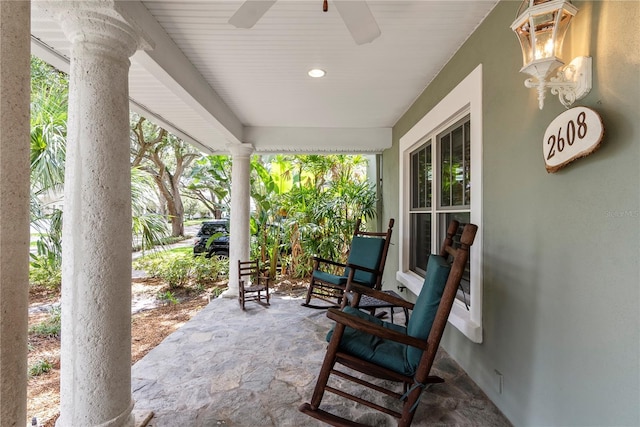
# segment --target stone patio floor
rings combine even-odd
[[[271,297],[271,306],[267,308],[252,302],[247,303],[247,310],[243,312],[235,299],[216,298],[181,328],[163,341],[132,368],[132,384],[137,420],[152,411],[154,416],[146,425],[151,427],[234,426],[316,426],[324,424],[297,411],[299,405],[310,400],[326,347],[325,336],[332,324],[324,311],[301,307],[301,297],[277,294]],[[440,425],[471,426],[511,426],[509,422],[464,372],[444,351],[440,349],[432,373],[445,378],[445,383],[432,386],[423,393],[413,422],[414,426]],[[395,419],[327,392],[320,407],[338,415],[373,426],[394,426]],[[378,402],[388,405],[393,399],[381,395]],[[395,322],[403,321],[403,315],[397,311]],[[360,388],[357,393],[376,393]],[[349,382],[348,387],[356,390]]]

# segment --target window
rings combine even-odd
[[[427,141],[416,150],[410,153],[411,201],[409,212],[409,238],[410,242],[409,261],[409,270],[424,278],[429,253],[438,251],[446,236],[447,223],[456,218],[462,225],[470,222],[471,171],[470,144],[470,118],[468,113],[464,118]],[[470,285],[470,261],[461,284],[461,290],[457,297],[467,306],[469,305]],[[438,190],[432,192],[432,187]]]
[[[456,219],[462,223],[472,222],[480,226],[471,250],[469,264],[462,283],[463,292],[458,293],[449,321],[474,342],[482,342],[482,273],[481,269],[482,243],[481,199],[482,145],[482,101],[481,96],[482,70],[480,65],[400,139],[401,164],[400,169],[400,235],[399,261],[400,269],[395,277],[415,294],[420,293],[429,253],[438,251],[445,235],[449,220]]]
[[[410,270],[424,276],[427,257],[433,246],[436,251],[444,237],[432,239],[431,226],[435,226],[436,230],[440,229],[440,213],[470,212],[470,144],[469,131],[470,123],[468,114],[463,120],[425,143],[409,155],[411,159],[410,166],[411,185],[410,230],[411,247]],[[435,221],[430,218],[436,214]],[[432,165],[432,157],[436,164]],[[430,245],[433,239],[434,246]],[[437,191],[431,192],[435,187]],[[450,219],[451,215],[445,216]]]

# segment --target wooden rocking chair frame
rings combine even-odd
[[[416,338],[394,330],[386,328],[336,309],[329,309],[326,315],[336,323],[314,391],[311,401],[298,407],[301,412],[334,426],[362,426],[362,424],[342,418],[319,408],[325,391],[333,393],[394,417],[398,419],[398,426],[406,427],[411,425],[418,400],[424,388],[429,384],[445,382],[441,377],[429,375],[441,339],[469,256],[469,249],[475,237],[477,226],[470,224],[465,225],[460,244],[456,250],[453,246],[453,238],[459,226],[458,221],[452,221],[449,225],[446,238],[439,254],[444,257],[453,256],[453,262],[433,323],[426,340]],[[409,376],[341,351],[340,343],[347,326],[387,340],[394,341],[423,350],[419,364],[413,375]],[[390,396],[404,401],[401,412],[374,403],[327,385],[332,374]],[[347,292],[353,292],[351,306],[356,308],[360,295],[367,295],[412,310],[414,304],[379,291],[348,282]],[[335,368],[336,363],[374,377],[403,383],[403,394],[349,374]]]
[[[358,218],[353,236],[353,238],[360,237],[384,239],[384,243],[381,249],[379,261],[374,268],[359,267],[358,265],[351,263],[347,259],[347,264],[340,263],[335,261],[313,256],[313,271],[312,275],[303,306],[311,308],[324,309],[332,307],[337,308],[342,304],[342,299],[346,286],[346,279],[348,278],[343,276],[345,280],[345,284],[337,284],[324,280],[316,275],[316,272],[321,271],[323,267],[330,266],[341,269],[345,272],[348,267],[351,274],[357,270],[372,274],[375,279],[374,283],[358,283],[352,274],[351,279],[353,283],[369,286],[378,290],[382,288],[382,279],[393,227],[394,223],[394,219],[389,220],[388,228],[386,232],[372,232],[360,230],[361,220]],[[316,298],[329,303],[329,305],[315,305],[310,303],[311,298]],[[352,256],[350,252],[349,256],[350,260]]]
[[[269,300],[269,283],[270,279],[268,275],[264,275],[260,268],[259,260],[242,261],[238,260],[239,282],[239,292],[238,299],[242,310],[245,310],[245,301],[255,301],[264,305],[270,305]]]

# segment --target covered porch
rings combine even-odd
[[[210,388],[222,364],[237,375],[214,384],[257,399],[262,388],[286,386],[285,373],[304,365],[301,382],[282,395],[307,398],[322,346],[322,314],[309,311],[289,312],[284,300],[275,300],[273,308],[241,313],[235,300],[217,300],[183,331],[187,336],[168,339],[158,350],[164,364],[148,373],[155,354],[130,371],[131,206],[128,114],[132,108],[207,152],[233,155],[230,262],[247,258],[249,245],[249,157],[255,153],[371,153],[381,161],[375,175],[381,201],[379,219],[398,219],[384,278],[386,289],[406,288],[411,299],[422,283],[412,264],[411,244],[422,244],[427,238],[412,231],[411,169],[420,152],[438,154],[449,128],[470,127],[471,205],[428,212],[435,221],[457,210],[467,210],[480,231],[472,252],[473,285],[470,312],[460,302],[441,344],[514,425],[640,425],[640,371],[640,221],[640,120],[640,4],[636,1],[573,1],[580,11],[568,29],[563,60],[585,55],[593,58],[593,89],[576,104],[597,111],[606,129],[600,150],[551,175],[545,169],[543,132],[565,108],[551,95],[540,112],[536,92],[524,87],[520,47],[510,27],[520,3],[508,0],[414,1],[366,1],[383,32],[374,42],[357,46],[332,5],[324,16],[319,1],[278,1],[255,28],[245,33],[227,24],[243,1],[0,1],[0,425],[20,425],[26,417],[29,220],[29,54],[34,53],[69,74],[70,89],[63,255],[61,414],[57,427],[84,425],[133,426],[135,409],[181,413],[198,424],[198,407],[204,424],[251,422],[234,418],[239,402],[223,402],[223,412],[202,401],[229,394]],[[288,318],[301,315],[297,328],[315,347],[294,361],[288,341],[281,341],[286,370],[273,367],[267,377],[243,375],[242,334],[255,334],[251,322],[261,316]],[[420,415],[456,416],[450,396],[458,377],[424,395]],[[188,364],[162,351],[183,346],[208,353]],[[182,371],[185,379],[202,359],[207,362],[184,388],[162,383]],[[309,68],[326,67],[326,79],[313,80],[305,74]],[[216,326],[218,316],[238,326],[231,335]],[[475,397],[470,397],[461,411],[481,411]],[[227,340],[232,350],[218,352],[215,342]],[[200,331],[198,318],[213,323]],[[296,404],[287,404],[299,421]],[[288,422],[272,411],[278,424]],[[448,361],[438,367],[447,374]],[[462,376],[465,390],[473,389]]]
[[[29,54],[35,55],[68,74],[70,83],[64,199],[62,290],[61,415],[56,425],[133,426],[135,401],[131,394],[130,347],[131,204],[128,117],[132,109],[207,153],[232,155],[232,176],[229,255],[231,266],[249,256],[249,161],[252,154],[285,153],[364,153],[377,156],[392,146],[392,126],[413,99],[498,1],[445,4],[414,2],[406,6],[383,2],[355,2],[359,17],[372,15],[385,32],[375,44],[352,38],[354,16],[340,12],[332,5],[323,13],[321,1],[278,2],[257,28],[245,31],[229,24],[230,18],[242,5],[243,1],[40,1],[3,2],[0,9],[2,58],[2,173],[1,190],[2,308],[2,417],[15,423],[25,418],[26,362],[26,309],[28,282],[28,200]],[[437,25],[450,23],[458,28],[431,42]],[[238,294],[236,270],[230,270],[228,298]],[[306,73],[321,66],[330,74],[326,80],[315,80]],[[380,166],[372,176],[381,195]],[[420,56],[428,48],[433,55]]]
[[[309,400],[327,347],[325,337],[333,322],[327,318],[324,310],[313,310],[300,305],[305,299],[299,290],[292,293],[280,291],[274,295],[269,308],[253,303],[247,303],[247,311],[240,310],[237,301],[225,298],[216,298],[185,325],[169,337],[132,367],[132,386],[138,424],[153,412],[153,416],[146,425],[150,427],[199,426],[268,426],[318,426],[323,424],[299,412],[296,407]],[[423,393],[413,424],[417,426],[443,425],[472,426],[480,425],[498,427],[511,425],[490,400],[442,348],[432,371],[445,379],[445,383],[434,385]],[[327,393],[322,405],[333,413],[367,425],[395,426],[395,418]],[[360,396],[377,393],[342,380],[349,385],[347,391]],[[376,403],[393,406],[393,400],[379,393]],[[399,311],[395,314],[396,322],[403,323],[403,314]]]

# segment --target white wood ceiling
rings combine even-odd
[[[182,137],[210,151],[224,151],[226,143],[251,142],[260,151],[380,151],[391,144],[391,128],[495,5],[498,0],[396,1],[368,0],[369,7],[381,30],[381,36],[369,44],[357,46],[331,2],[327,13],[322,13],[322,0],[280,0],[250,29],[238,29],[226,23],[243,1],[180,1],[146,0],[141,2],[122,2],[151,36],[155,45],[152,52],[138,52],[132,59],[130,78],[130,96],[139,110],[155,119]],[[36,0],[32,15],[32,35],[63,56],[68,57],[68,46],[56,23],[38,9]],[[322,79],[311,79],[306,72],[315,67],[324,69],[328,74]]]

